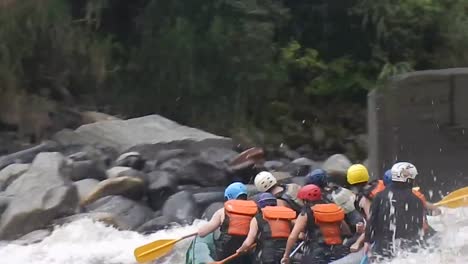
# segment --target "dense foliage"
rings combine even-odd
[[[338,138],[345,138],[349,132],[365,133],[365,120],[355,111],[364,109],[367,91],[392,75],[413,70],[462,66],[468,61],[468,32],[467,1],[463,0],[378,0],[301,0],[289,1],[267,0],[45,0],[0,1],[0,90],[8,89],[40,94],[62,101],[111,107],[112,111],[127,115],[158,113],[190,125],[195,125],[221,134],[248,133],[254,128],[268,132],[270,141],[286,141],[293,145],[306,141],[320,141],[320,134],[334,135]],[[332,148],[334,143],[324,144],[324,148]],[[320,123],[320,131],[313,130]]]

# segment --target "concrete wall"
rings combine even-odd
[[[389,168],[395,161],[408,161],[414,163],[418,169],[419,173],[417,184],[422,187],[426,195],[434,194],[430,200],[438,200],[440,195],[468,185],[468,68],[455,68],[453,69],[422,71],[398,76],[390,81],[386,85],[371,92],[368,97],[368,118],[370,171],[374,178],[381,178],[385,170]]]

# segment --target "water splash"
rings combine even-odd
[[[159,239],[177,238],[195,231],[204,221],[196,221],[194,225],[163,230],[150,235],[143,235],[130,231],[120,231],[112,227],[87,219],[82,219],[72,223],[56,228],[51,235],[39,243],[25,246],[13,244],[0,245],[0,254],[3,263],[28,264],[136,264],[132,251],[137,247]],[[443,263],[457,264],[468,263],[468,209],[443,209],[443,216],[428,216],[430,223],[440,234],[440,247],[433,247],[417,253],[402,255],[390,262],[392,264],[409,264],[432,263],[436,264]],[[177,244],[173,253],[166,258],[155,263],[160,264],[176,264],[185,262],[185,252],[189,244],[190,239]]]
[[[134,258],[133,251],[136,247],[146,244],[159,239],[174,239],[195,232],[199,224],[204,223],[204,221],[197,221],[193,226],[181,227],[160,231],[150,235],[142,235],[132,231],[120,231],[114,228],[99,222],[95,222],[90,219],[82,219],[55,229],[50,236],[39,243],[25,246],[24,245],[8,244],[0,248],[0,256],[2,256],[2,263],[29,264],[133,264],[137,263]],[[184,263],[185,251],[189,244],[190,240],[178,242],[174,251],[176,253],[157,263]]]

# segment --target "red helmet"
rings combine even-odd
[[[298,198],[304,200],[313,202],[314,201],[318,201],[322,199],[321,189],[316,185],[312,184],[308,184],[310,185],[306,185],[300,189],[297,195]]]

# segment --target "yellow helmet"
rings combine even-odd
[[[369,181],[369,174],[367,169],[364,165],[360,164],[353,164],[355,165],[350,166],[347,171],[347,179],[348,183],[352,185],[360,183],[365,183]]]

